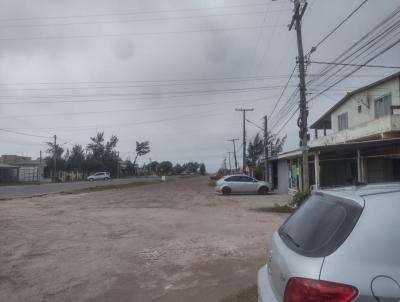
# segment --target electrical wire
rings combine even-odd
[[[309,61],[309,63],[314,64],[332,65],[341,66],[363,67],[372,68],[377,68],[394,69],[400,69],[400,66],[396,66],[378,65],[360,64],[342,63],[331,62],[319,61]]]
[[[62,36],[39,36],[33,37],[29,36],[23,37],[1,37],[0,41],[12,41],[25,40],[23,41],[32,40],[52,40],[75,39],[79,39],[102,38],[109,38],[127,36],[143,36],[162,35],[185,34],[191,33],[212,32],[236,31],[257,29],[261,27],[275,27],[272,25],[264,25],[262,26],[247,26],[227,28],[208,28],[189,30],[170,31],[152,32],[121,33],[105,34],[80,35]],[[285,25],[281,25],[281,29],[285,27]]]
[[[275,103],[275,104],[270,114],[269,113],[269,118],[271,118],[271,117],[274,113],[282,98],[293,76],[295,71],[296,71],[297,63],[296,63],[282,91],[279,97]]]
[[[260,98],[252,99],[245,99],[229,101],[222,102],[220,101],[216,102],[195,104],[185,105],[177,105],[167,106],[152,108],[139,108],[129,109],[125,108],[125,109],[114,110],[94,111],[67,112],[59,112],[47,114],[40,114],[18,115],[4,116],[0,116],[1,119],[10,118],[22,118],[43,117],[66,116],[82,115],[97,114],[111,113],[126,112],[132,112],[149,111],[170,109],[193,108],[195,107],[212,106],[223,104],[233,104],[247,102],[254,102],[265,101],[265,97]]]
[[[0,128],[0,131],[8,133],[21,135],[26,136],[42,138],[51,139],[51,137],[39,135],[26,133],[12,130]]]
[[[107,20],[93,21],[79,22],[59,23],[37,24],[24,24],[10,25],[2,26],[1,29],[16,28],[29,28],[63,26],[87,25],[110,24],[130,23],[143,22],[164,21],[179,20],[183,20],[187,19],[191,20],[196,19],[218,17],[240,16],[255,15],[262,15],[267,13],[271,13],[285,11],[290,11],[287,9],[282,10],[265,11],[261,12],[257,11],[253,12],[248,12],[228,13],[222,14],[200,15],[184,16],[164,17],[141,19],[115,20]]]
[[[54,16],[27,17],[23,18],[6,18],[0,19],[0,22],[30,21],[31,20],[47,20],[60,19],[83,18],[101,17],[120,16],[125,16],[145,14],[173,13],[179,12],[198,11],[207,10],[222,9],[226,9],[246,7],[269,6],[263,2],[259,2],[261,3],[241,4],[237,5],[221,6],[195,8],[168,9],[170,10],[154,10],[142,11],[130,12],[110,13],[82,15]]]
[[[331,36],[345,23],[359,10],[369,1],[367,0],[365,0],[355,9],[342,21],[332,30],[323,38],[314,46],[312,48],[309,52],[308,55],[315,51],[321,45]]]

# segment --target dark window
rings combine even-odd
[[[240,179],[241,182],[253,182],[254,180],[252,178],[245,176],[241,176]]]
[[[289,248],[302,255],[310,257],[324,257],[334,252],[344,242],[355,226],[362,211],[362,207],[355,202],[332,199],[325,196],[312,196],[295,212],[294,212],[282,226],[279,231],[280,236]]]
[[[233,176],[228,178],[224,181],[231,182],[236,182],[241,181],[240,176]]]
[[[391,107],[392,105],[391,94],[387,95],[375,100],[375,118],[380,118],[391,114]]]
[[[343,130],[348,129],[348,113],[346,113],[348,112],[344,113],[338,116],[338,127],[339,131]]]

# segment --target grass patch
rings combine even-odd
[[[296,209],[288,205],[281,205],[275,204],[274,206],[270,207],[263,207],[254,209],[255,211],[264,212],[282,213],[292,213]]]
[[[67,191],[61,192],[61,194],[77,194],[95,192],[109,190],[123,189],[130,188],[138,187],[146,185],[161,183],[161,181],[149,181],[145,182],[134,182],[125,184],[111,185],[100,186],[85,188]]]
[[[253,287],[248,288],[233,296],[228,297],[223,299],[224,300],[220,300],[220,302],[257,302],[258,299],[257,288],[256,286],[251,286]]]

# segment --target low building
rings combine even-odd
[[[11,181],[24,181],[29,182],[44,181],[44,169],[46,165],[45,161],[40,159],[33,160],[29,157],[16,155],[2,155],[0,158],[0,162],[4,165],[8,165],[12,167],[12,174],[13,176]]]
[[[0,163],[0,183],[3,182],[14,182],[18,181],[18,178],[19,168],[16,166],[11,165],[7,164]]]
[[[310,185],[317,187],[330,187],[361,183],[370,183],[400,181],[400,72],[349,93],[309,127],[314,130],[314,137],[309,141]],[[277,159],[279,168],[286,165],[287,174],[278,172],[278,187],[285,192],[285,183],[287,183],[287,191],[301,187],[301,163],[302,159],[300,149],[289,153],[279,155]]]
[[[19,167],[19,181],[39,181],[39,182],[44,180],[44,170],[46,166],[45,160],[37,159],[36,160],[32,160],[22,161],[14,164]]]

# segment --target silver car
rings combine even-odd
[[[307,302],[328,301],[347,302],[351,301],[364,302],[400,302],[400,184],[382,184],[338,189],[317,191],[296,211],[288,219],[274,234],[268,246],[268,255],[267,264],[258,271],[259,302]]]
[[[87,179],[90,181],[101,180],[109,180],[110,178],[110,173],[108,172],[98,172],[94,174],[89,176]]]
[[[259,181],[251,177],[244,175],[230,175],[222,178],[217,181],[216,186],[216,191],[225,195],[228,195],[232,193],[249,193],[266,194],[272,190],[272,185],[268,183],[263,181]]]

